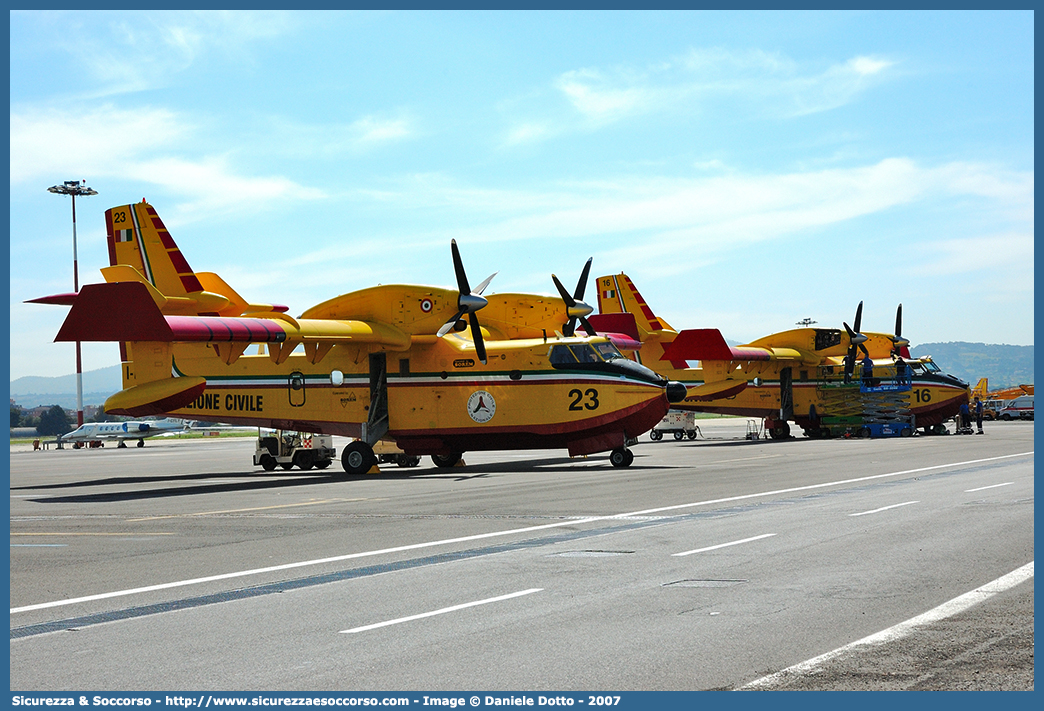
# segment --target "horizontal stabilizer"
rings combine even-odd
[[[79,294],[72,292],[71,293],[67,293],[41,297],[35,299],[27,300],[26,303],[36,303],[54,305],[72,305]]]
[[[642,346],[633,314],[625,312],[619,313],[591,315],[587,319],[598,335],[607,337],[616,348],[622,351],[636,352],[640,350]]]
[[[264,319],[182,316],[164,316],[150,294],[148,286],[141,282],[117,282],[113,283],[84,285],[55,340],[59,342],[81,341],[230,342],[283,342],[286,338],[286,331],[275,321]]]
[[[206,380],[198,375],[190,377],[168,378],[134,386],[114,394],[106,400],[104,407],[105,413],[137,417],[161,414],[182,408],[194,401],[205,391]]]
[[[634,315],[628,312],[621,313],[595,314],[590,315],[586,318],[599,334],[605,334],[609,333],[625,335],[635,341],[641,341]]]
[[[735,347],[728,345],[719,329],[688,329],[681,332],[666,348],[660,360],[679,361],[699,360],[704,361],[756,361],[771,360],[772,352],[759,348]]]

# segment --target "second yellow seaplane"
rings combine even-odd
[[[680,381],[688,387],[686,399],[673,407],[679,409],[762,418],[771,437],[778,439],[791,436],[789,422],[796,422],[810,437],[829,436],[838,426],[859,422],[855,430],[869,433],[871,425],[902,419],[928,433],[945,433],[944,422],[956,415],[969,396],[968,384],[942,371],[929,357],[912,358],[902,332],[902,306],[897,311],[894,334],[861,332],[862,302],[858,305],[852,327],[843,322],[844,329],[804,327],[770,335],[743,346],[731,346],[717,329],[691,329],[678,332],[653,312],[626,273],[597,278],[599,313],[587,319],[599,331],[617,331],[628,334],[620,347],[636,353],[638,360],[669,379]],[[699,367],[689,367],[691,361],[699,361]]]
[[[111,208],[105,214],[111,266],[101,270],[107,283],[84,286],[79,293],[45,297],[33,301],[73,306],[55,341],[113,341],[121,343],[123,389],[106,400],[105,412],[135,416],[161,414],[359,438],[343,449],[341,461],[348,474],[366,473],[377,461],[373,448],[379,440],[391,440],[408,455],[431,455],[437,466],[454,466],[465,451],[566,448],[572,456],[608,451],[612,466],[627,467],[634,458],[626,444],[653,427],[685,393],[685,388],[622,356],[608,337],[575,335],[574,326],[594,310],[582,301],[591,263],[586,264],[574,294],[558,297],[517,293],[482,296],[493,275],[472,290],[455,241],[450,244],[457,289],[412,285],[379,285],[332,298],[292,318],[283,306],[249,303],[214,273],[194,273],[152,206],[144,202]]]

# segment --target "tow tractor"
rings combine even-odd
[[[333,444],[332,436],[292,431],[274,430],[259,435],[253,457],[253,465],[262,467],[266,471],[273,471],[277,465],[288,471],[295,466],[302,470],[325,469],[330,466],[337,454]]]
[[[700,433],[699,427],[695,423],[695,413],[690,411],[670,410],[666,415],[649,433],[651,440],[656,441],[662,440],[664,433],[673,433],[674,439],[680,441],[687,437],[693,441]]]

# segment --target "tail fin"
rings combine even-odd
[[[981,400],[985,401],[988,390],[988,378],[981,378],[976,385],[971,394],[973,398],[977,397]]]
[[[656,368],[652,364],[662,359],[665,347],[673,341],[678,334],[667,322],[656,316],[626,274],[598,277],[597,282],[599,314],[629,313],[633,315],[642,347],[639,361]],[[686,361],[671,361],[672,368],[683,369],[687,367]]]
[[[234,317],[249,312],[287,311],[285,306],[265,304],[250,304],[245,300],[217,275],[209,272],[197,273],[191,268],[153,206],[144,201],[112,208],[105,213],[110,266],[102,270],[107,282],[141,281],[149,285],[167,300],[161,309],[166,314]]]
[[[630,313],[634,315],[640,332],[644,339],[645,334],[666,331],[675,331],[662,319],[657,317],[652,311],[627,275],[622,273],[617,275],[599,277],[597,280],[599,313],[603,314],[616,313]]]
[[[143,201],[139,203],[110,208],[105,214],[110,262],[110,266],[123,265],[130,266],[138,272],[164,296],[184,297],[190,294],[203,292],[203,287],[167,230],[153,206]]]

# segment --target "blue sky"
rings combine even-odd
[[[472,284],[499,270],[488,291],[553,292],[552,271],[571,287],[588,257],[594,257],[593,276],[626,271],[655,310],[677,329],[716,327],[743,343],[811,318],[824,327],[842,327],[863,300],[863,330],[891,331],[899,301],[911,344],[944,341],[1033,344],[1033,17],[1031,12],[457,12],[13,12],[11,20],[11,378],[73,372],[72,345],[51,343],[67,310],[21,302],[72,288],[70,205],[45,189],[64,180],[85,179],[100,195],[76,201],[80,282],[96,282],[107,260],[102,212],[109,207],[149,199],[196,270],[218,272],[248,300],[288,304],[293,314],[341,293],[381,283],[454,284],[449,244],[456,237]],[[85,344],[85,371],[118,363],[115,344]]]

